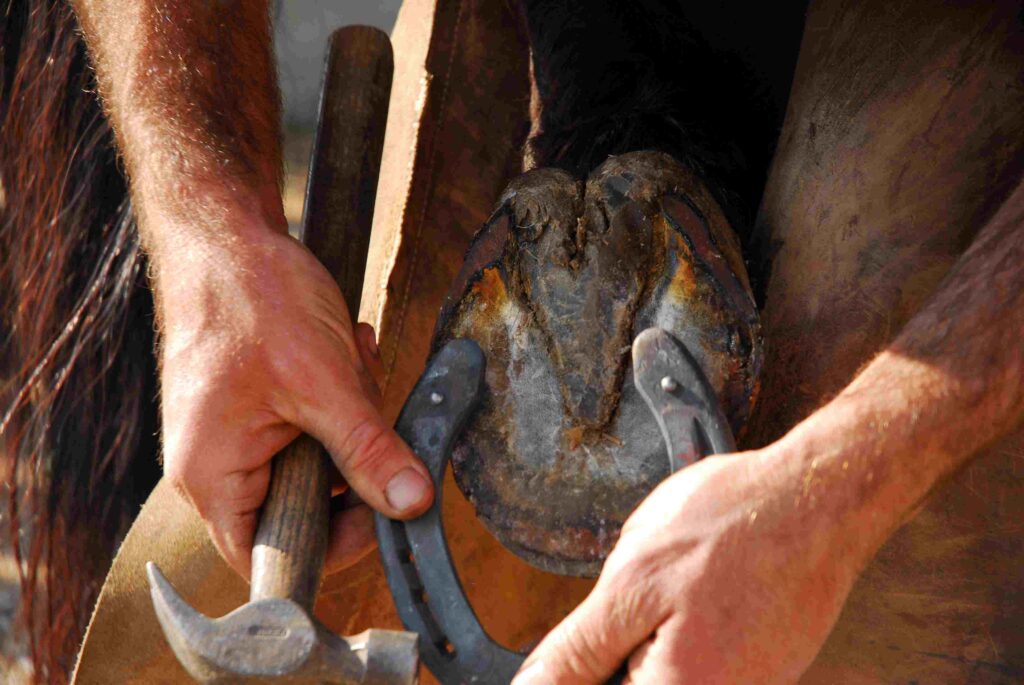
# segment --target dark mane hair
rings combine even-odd
[[[0,212],[0,462],[7,491],[11,549],[21,576],[21,621],[28,639],[37,682],[64,682],[111,556],[144,498],[159,477],[152,298],[145,283],[145,267],[109,125],[101,109],[74,14],[65,0],[9,0],[0,16],[0,123],[0,181],[6,197]]]

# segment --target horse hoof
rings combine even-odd
[[[762,356],[759,323],[736,237],[710,193],[693,173],[662,152],[636,152],[609,158],[584,182],[559,169],[536,169],[517,178],[506,189],[493,216],[475,238],[442,311],[434,341],[435,349],[457,336],[476,340],[487,357],[484,400],[455,445],[452,462],[457,483],[489,530],[508,548],[538,568],[567,575],[596,575],[632,509],[669,472],[662,439],[654,419],[633,386],[630,344],[639,332],[656,325],[674,334],[693,354],[719,398],[735,433],[741,431],[755,397]]]

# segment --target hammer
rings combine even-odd
[[[188,672],[201,683],[251,682],[332,683],[347,685],[412,685],[418,681],[417,637],[415,633],[371,629],[351,637],[335,636],[314,618],[313,609],[326,552],[330,494],[328,458],[323,447],[311,437],[303,434],[273,458],[271,481],[254,541],[250,598],[247,604],[219,619],[210,619],[188,605],[151,561],[146,565],[156,615],[176,656]],[[393,68],[390,40],[384,33],[369,27],[352,26],[337,30],[331,37],[320,104],[320,117],[310,167],[301,239],[336,278],[350,312],[358,313],[380,164]]]

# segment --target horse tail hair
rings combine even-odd
[[[104,574],[118,545],[140,505],[159,477],[153,303],[146,282],[146,269],[110,127],[102,109],[75,15],[66,0],[9,0],[0,12],[0,259],[0,466],[6,491],[10,546],[21,586],[19,618],[37,682],[65,683]]]

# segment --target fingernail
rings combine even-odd
[[[545,677],[544,667],[542,662],[536,662],[517,674],[513,679],[511,685],[544,685],[549,682]]]
[[[418,504],[426,497],[428,490],[428,484],[425,478],[417,471],[410,466],[398,472],[388,483],[385,492],[386,499],[392,507],[400,512],[404,512]]]
[[[379,359],[380,355],[378,344],[375,333],[372,333],[368,338],[367,342],[369,351],[373,357]]]

